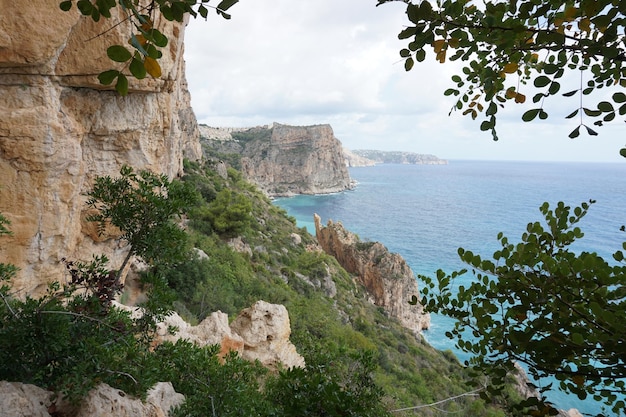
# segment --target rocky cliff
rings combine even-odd
[[[390,316],[396,318],[405,327],[411,330],[416,334],[430,326],[430,317],[419,303],[414,306],[408,302],[414,295],[419,296],[418,286],[414,274],[404,259],[398,254],[390,253],[385,246],[378,242],[363,242],[354,234],[346,230],[340,222],[335,223],[329,220],[326,227],[322,226],[320,217],[315,215],[316,238],[325,252],[335,257],[341,266],[349,272],[357,275],[359,282],[365,286],[371,298],[372,303],[383,308]]]
[[[382,163],[399,164],[414,164],[437,165],[445,165],[449,162],[447,160],[441,159],[434,155],[428,154],[421,154],[412,152],[394,151],[366,150],[352,150],[351,153],[355,155],[378,164]],[[353,166],[363,166],[361,165],[350,165]]]
[[[377,164],[377,162],[373,160],[359,155],[343,147],[343,153],[346,165],[346,166],[351,167],[360,167],[373,166]]]
[[[299,194],[314,194],[338,192],[351,188],[352,184],[343,158],[341,144],[334,135],[330,125],[298,126],[291,126],[274,123],[272,127],[259,127],[247,129],[223,129],[200,127],[204,143],[221,153],[239,153],[241,157],[241,170],[245,177],[269,195],[280,196]]]
[[[97,23],[81,16],[75,7],[69,12],[60,11],[58,0],[35,0],[31,1],[0,1],[0,154],[0,210],[12,223],[10,227],[14,234],[10,241],[0,239],[0,259],[22,268],[14,283],[16,290],[34,294],[44,289],[46,282],[60,279],[64,269],[60,261],[62,257],[90,259],[92,253],[107,253],[114,267],[120,264],[123,254],[110,242],[95,242],[84,233],[84,195],[96,175],[116,175],[123,164],[175,176],[181,172],[183,154],[192,160],[201,157],[196,121],[192,111],[184,75],[183,46],[184,25],[157,19],[155,24],[170,40],[160,61],[164,73],[161,79],[130,80],[130,95],[123,98],[98,82],[96,74],[115,66],[106,55],[106,48],[113,44],[126,44],[131,29],[118,14]]]

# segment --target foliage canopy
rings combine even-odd
[[[538,91],[532,97],[533,107],[522,115],[523,122],[547,118],[546,99],[558,95],[573,98],[574,104],[567,118],[579,117],[578,126],[569,134],[571,138],[577,137],[582,126],[591,135],[598,134],[585,122],[585,118],[595,120],[594,125],[600,126],[626,114],[626,94],[622,91],[626,85],[626,39],[624,31],[626,24],[626,2],[619,0],[521,0],[476,2],[469,0],[445,0],[416,2],[401,0],[407,4],[406,11],[409,22],[398,37],[410,42],[400,53],[409,72],[416,62],[424,62],[428,48],[433,51],[438,62],[462,60],[465,64],[461,74],[452,77],[455,87],[446,90],[444,94],[457,97],[453,110],[461,110],[474,119],[484,114],[480,129],[491,133],[497,141],[496,118],[498,110],[508,103],[524,103],[531,89],[525,85],[532,84]],[[562,80],[570,72],[579,78],[578,87],[570,91],[562,91]],[[595,103],[585,97],[602,88],[617,90],[611,96],[607,92]],[[400,0],[378,0],[379,5]]]
[[[626,265],[623,251],[614,252],[614,264],[610,264],[595,253],[571,251],[570,246],[584,235],[576,224],[586,215],[590,202],[573,209],[561,202],[553,211],[546,202],[539,208],[545,219],[545,226],[539,222],[529,223],[520,243],[512,244],[501,232],[498,237],[502,247],[494,253],[492,261],[460,248],[459,257],[472,268],[471,284],[467,287],[460,285],[457,292],[455,281],[468,270],[462,270],[447,274],[439,269],[436,279],[422,277],[428,286],[424,291],[427,308],[455,319],[455,327],[447,336],[457,339],[457,347],[473,355],[469,365],[493,378],[491,393],[498,392],[505,377],[513,368],[514,362],[523,363],[533,377],[554,376],[558,381],[558,388],[584,399],[589,396],[609,406],[616,415],[625,409],[626,377],[626,331],[623,325],[626,321]],[[552,409],[531,398],[522,406],[537,406],[546,413],[551,413]]]
[[[96,209],[98,213],[90,216],[88,220],[98,222],[100,232],[110,223],[121,230],[120,238],[128,242],[130,249],[118,273],[122,271],[132,255],[140,256],[146,263],[166,265],[183,261],[186,255],[185,249],[187,236],[175,221],[196,199],[195,191],[185,183],[178,181],[171,181],[164,175],[158,175],[148,171],[135,172],[131,167],[123,166],[120,171],[120,177],[115,178],[104,176],[96,178],[93,188],[88,194],[89,198],[87,202],[88,207]]]
[[[183,22],[187,14],[195,17],[200,16],[206,19],[210,8],[215,9],[216,13],[226,19],[230,19],[231,15],[227,13],[228,9],[240,0],[221,0],[217,6],[209,5],[210,0],[153,0],[145,2],[138,0],[63,0],[58,4],[62,11],[69,11],[75,5],[82,15],[89,17],[97,23],[102,18],[108,19],[112,18],[112,10],[116,9],[121,12],[122,22],[128,22],[130,30],[128,42],[130,50],[124,45],[112,45],[107,48],[107,56],[114,62],[121,64],[120,68],[107,70],[99,74],[98,78],[102,85],[111,85],[115,80],[115,88],[119,94],[124,95],[128,94],[128,73],[138,79],[142,79],[149,75],[155,78],[161,78],[162,70],[158,61],[162,56],[160,49],[168,46],[169,40],[154,24],[157,13],[170,21]]]

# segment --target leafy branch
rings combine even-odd
[[[103,71],[97,76],[102,85],[112,85],[115,81],[115,88],[118,93],[123,96],[127,95],[129,87],[128,72],[133,77],[140,80],[145,78],[149,75],[154,78],[161,78],[162,70],[158,60],[163,56],[161,49],[167,46],[169,41],[168,37],[155,27],[154,23],[158,15],[162,16],[169,21],[183,22],[187,15],[194,17],[200,16],[206,19],[210,8],[214,9],[216,13],[226,19],[230,19],[231,15],[227,13],[228,9],[238,2],[238,0],[223,0],[216,6],[208,6],[209,0],[153,0],[144,5],[138,0],[63,0],[58,4],[62,11],[70,11],[75,4],[82,15],[89,17],[95,22],[99,22],[101,18],[111,19],[113,15],[112,11],[117,10],[124,16],[122,20],[104,32],[127,22],[129,26],[129,34],[128,43],[132,48],[122,45],[112,45],[107,48],[107,56],[114,62],[121,64],[121,68]]]

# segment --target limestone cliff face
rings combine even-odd
[[[237,152],[241,154],[241,170],[245,177],[271,196],[278,196],[301,194],[316,194],[338,192],[351,188],[352,184],[343,156],[341,144],[334,134],[330,125],[298,126],[291,126],[274,123],[271,128],[260,127],[249,129],[204,129],[207,144],[222,152]],[[230,135],[234,140],[227,140]]]
[[[116,66],[106,57],[106,48],[113,44],[126,44],[131,28],[126,24],[115,25],[123,19],[120,15],[96,23],[79,15],[75,7],[69,12],[60,11],[57,0],[16,1],[0,0],[0,138],[0,210],[11,222],[12,238],[0,238],[0,260],[17,265],[21,270],[14,284],[16,290],[31,293],[40,292],[48,281],[60,279],[63,269],[60,258],[90,259],[92,253],[106,253],[116,268],[125,254],[110,242],[96,243],[83,232],[85,192],[90,188],[93,178],[100,175],[117,175],[121,166],[126,163],[138,169],[147,169],[173,177],[181,172],[183,154],[194,160],[201,156],[195,117],[190,107],[182,57],[184,25],[158,20],[154,23],[170,40],[160,61],[163,71],[162,79],[130,80],[130,95],[123,97],[98,82],[96,74]]]
[[[402,325],[416,333],[428,328],[430,324],[430,317],[419,303],[414,306],[407,302],[414,296],[419,296],[418,286],[414,274],[404,259],[400,255],[389,252],[385,246],[378,242],[361,242],[356,235],[346,230],[341,223],[334,223],[330,220],[326,227],[321,226],[321,217],[315,215],[316,238],[325,252],[335,257],[342,267],[349,272],[357,275],[359,281],[364,285],[371,296],[371,300],[375,305],[383,307],[391,316],[397,318]]]

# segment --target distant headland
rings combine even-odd
[[[379,164],[415,164],[438,165],[444,165],[449,164],[447,160],[441,159],[434,155],[428,154],[421,154],[412,152],[394,151],[368,150],[348,150],[344,149],[344,156],[346,160],[346,164],[351,167],[364,166],[369,166]]]

